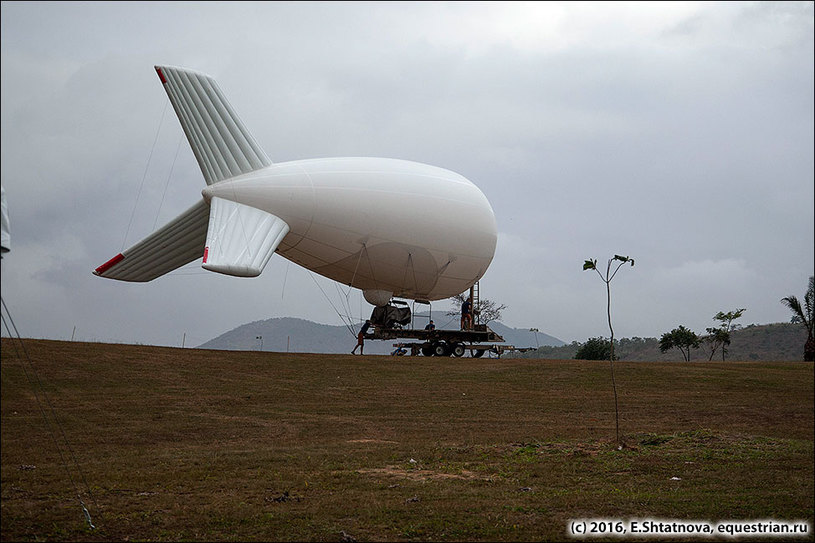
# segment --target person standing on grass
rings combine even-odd
[[[358,340],[357,344],[351,352],[351,354],[355,354],[356,349],[359,348],[360,350],[360,355],[365,354],[363,353],[364,347],[364,336],[371,324],[370,320],[366,320],[359,332],[357,336],[357,340]]]

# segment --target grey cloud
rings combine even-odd
[[[630,253],[638,263],[615,283],[615,312],[623,335],[653,336],[680,324],[702,331],[716,311],[745,307],[754,323],[789,319],[778,298],[803,290],[813,270],[813,36],[811,3],[705,4],[661,32],[622,39],[616,24],[580,20],[595,32],[562,48],[523,46],[509,40],[462,33],[483,15],[465,4],[215,3],[120,4],[104,3],[2,4],[2,175],[11,211],[14,252],[3,259],[3,297],[14,304],[24,331],[36,336],[65,338],[75,324],[85,338],[177,344],[184,332],[203,341],[239,324],[273,316],[293,316],[334,323],[341,322],[320,288],[359,317],[367,310],[359,296],[274,258],[260,278],[245,281],[204,273],[195,265],[146,285],[129,285],[94,278],[89,271],[189,206],[199,196],[204,182],[185,140],[176,159],[181,131],[152,68],[155,63],[181,65],[213,75],[273,161],[340,155],[390,156],[435,164],[462,173],[482,188],[496,211],[500,236],[496,258],[481,284],[484,295],[507,304],[506,324],[538,327],[569,342],[606,333],[600,284],[579,269],[583,259]],[[472,17],[443,36],[445,20],[465,14]]]

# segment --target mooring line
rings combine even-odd
[[[153,231],[155,231],[166,194],[169,186],[180,149],[183,138],[183,135],[178,137],[179,138],[175,154],[167,179],[158,209],[154,223],[153,227]]]
[[[149,168],[156,145],[167,109],[167,103],[165,103],[161,118],[156,133],[153,144],[151,148],[139,188],[124,238],[121,251],[124,251],[129,233],[135,214],[138,203]]]
[[[323,288],[319,284],[314,277],[314,273],[309,270],[309,274],[312,279],[318,287],[325,297],[342,321],[344,325],[348,330],[352,337],[356,337],[353,328],[345,321],[345,317],[339,312],[334,304]]]
[[[44,388],[31,358],[28,354],[27,350],[4,299],[0,297],[5,314],[0,313],[3,325],[8,333],[10,342],[17,358],[23,360],[23,370],[26,377],[33,390],[37,405],[56,448],[64,468],[73,487],[90,529],[97,529],[92,522],[90,514],[81,496],[81,492],[66,459],[63,451],[53,427],[55,425],[59,430],[74,467],[78,473],[87,493],[97,510],[100,511],[86,478],[77,460],[64,429],[57,416],[54,408]],[[52,422],[47,415],[40,397],[40,392],[44,398],[51,414]],[[35,379],[30,377],[26,364],[30,367]],[[8,322],[5,320],[8,315]],[[21,350],[23,355],[19,355]]]

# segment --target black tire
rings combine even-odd
[[[460,357],[464,355],[466,351],[464,345],[460,343],[457,343],[452,346],[452,354],[456,357]]]
[[[473,351],[472,352],[472,357],[475,358],[479,358],[484,354],[485,350],[481,349],[477,349]]]
[[[423,345],[422,344],[421,351],[422,355],[427,357],[435,355],[432,347],[431,344],[427,343]]]
[[[449,356],[451,351],[449,345],[445,342],[435,342],[432,347],[434,356]]]

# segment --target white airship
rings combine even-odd
[[[155,69],[170,99],[207,183],[200,201],[148,237],[96,268],[93,274],[112,279],[141,282],[151,280],[202,257],[203,269],[240,277],[258,276],[274,252],[289,260],[333,280],[362,290],[366,300],[374,306],[383,306],[393,297],[426,302],[451,297],[467,290],[484,275],[493,258],[498,237],[493,210],[484,194],[466,178],[446,169],[405,160],[360,157],[326,158],[272,163],[244,125],[211,77],[191,70],[159,65]]]

